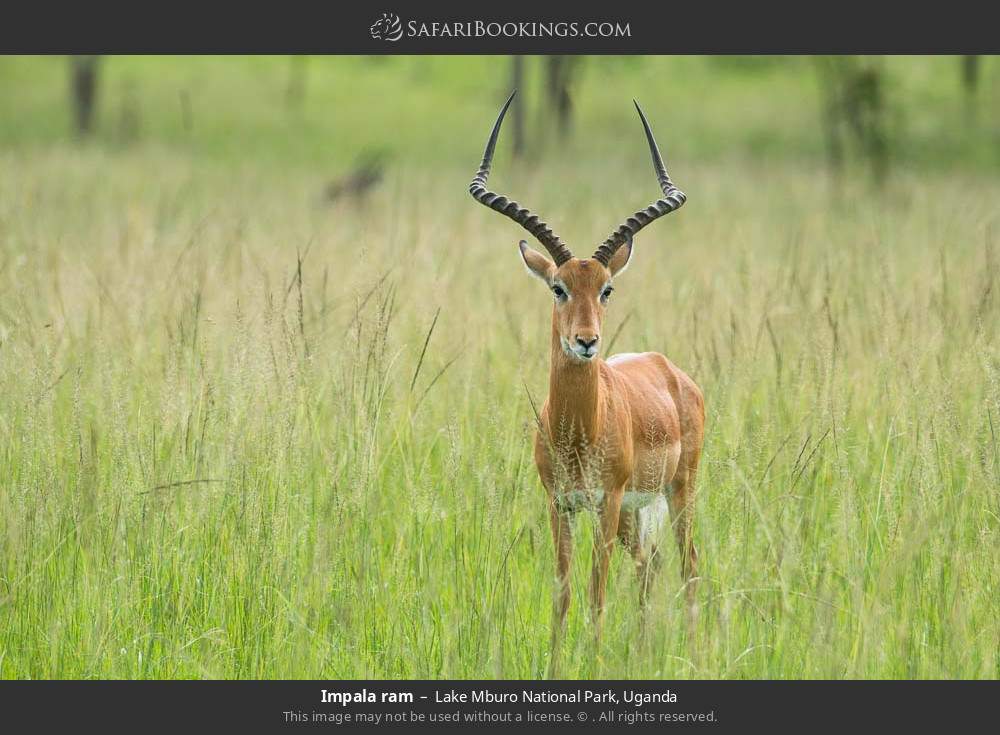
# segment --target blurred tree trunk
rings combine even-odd
[[[828,165],[832,173],[838,177],[842,171],[844,162],[844,152],[840,93],[838,79],[838,60],[834,57],[817,57],[818,70],[822,100],[821,121]]]
[[[571,90],[575,75],[579,67],[579,58],[573,56],[555,55],[546,57],[546,71],[547,91],[551,108],[555,116],[556,125],[560,134],[567,134],[571,127],[573,107]]]
[[[305,98],[307,70],[308,68],[308,57],[301,55],[293,55],[290,60],[289,78],[286,90],[286,105],[290,108],[296,108],[301,106]]]
[[[965,95],[966,121],[971,124],[975,121],[977,110],[977,104],[976,93],[979,85],[980,73],[980,63],[981,57],[977,55],[966,55],[961,57],[962,84]]]
[[[970,94],[974,93],[978,86],[980,66],[980,56],[976,55],[966,55],[961,58],[962,64],[962,80],[965,91]]]
[[[70,86],[71,102],[74,112],[75,127],[77,134],[83,137],[87,136],[92,129],[94,108],[97,91],[99,62],[100,58],[96,56],[71,56],[70,61],[70,70],[71,82]]]
[[[512,111],[513,117],[513,152],[515,157],[521,157],[524,152],[525,144],[523,91],[522,94],[522,104],[515,104]],[[524,82],[524,56],[514,54],[511,58],[511,87],[515,90],[522,90]]]
[[[888,113],[885,95],[884,63],[881,57],[838,56],[818,58],[821,94],[823,98],[823,124],[829,163],[836,174],[843,168],[846,149],[844,131],[851,133],[849,140],[854,141],[857,151],[869,166],[874,182],[883,184],[889,172],[889,146]]]

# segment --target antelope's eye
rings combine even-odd
[[[601,295],[601,300],[606,302],[614,289],[610,285],[604,289]]]
[[[552,287],[552,291],[556,297],[556,298],[561,300],[566,297],[566,293],[560,286],[556,285]]]

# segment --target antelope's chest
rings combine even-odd
[[[559,448],[552,452],[546,452],[546,463],[554,473],[554,477],[561,485],[576,488],[610,488],[619,486],[622,481],[627,479],[628,489],[649,492],[658,491],[668,487],[677,470],[682,448],[679,440],[664,438],[651,442],[638,441],[624,447],[619,444],[609,443],[595,447],[582,444]]]

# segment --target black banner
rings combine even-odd
[[[778,731],[797,731],[817,725],[860,728],[920,726],[921,731],[934,727],[967,727],[993,720],[999,682],[807,681],[325,681],[224,682],[171,681],[51,682],[6,682],[0,685],[0,697],[6,722],[29,724],[46,731],[88,725],[107,731],[145,729],[149,724],[161,728],[253,732],[293,731],[319,728],[357,730],[440,728],[519,730],[530,732],[555,729],[581,731],[661,731],[681,727],[730,731],[748,726]]]
[[[602,5],[518,3],[486,4],[438,2],[414,3],[259,5],[203,5],[193,12],[176,5],[138,4],[104,11],[85,3],[57,9],[22,5],[15,14],[8,8],[0,24],[0,51],[8,53],[296,53],[319,54],[545,54],[850,53],[987,53],[1000,51],[1000,39],[992,22],[951,5],[947,12],[930,14],[906,13],[870,5],[853,8],[847,4],[801,4],[780,9],[746,3],[718,7],[706,4],[617,2]]]

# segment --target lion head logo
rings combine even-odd
[[[383,13],[382,17],[370,27],[370,32],[373,39],[389,41],[397,41],[402,37],[403,33],[402,25],[399,16],[391,13]]]

